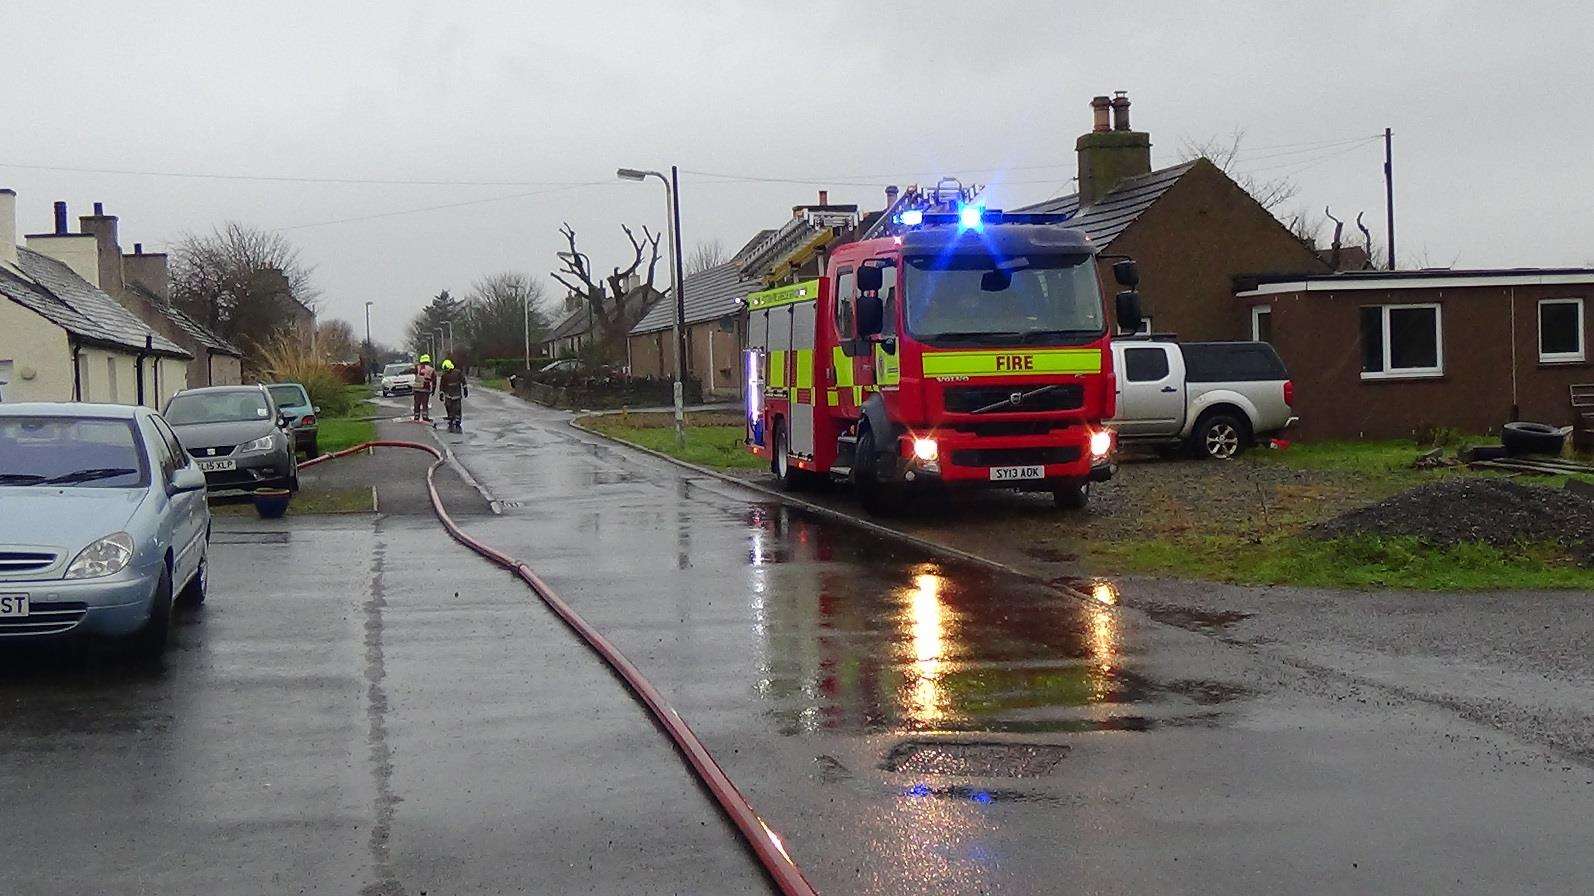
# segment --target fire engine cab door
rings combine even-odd
[[[882,268],[882,284],[879,294],[882,306],[882,331],[872,345],[872,370],[865,384],[873,386],[875,390],[895,388],[900,382],[900,369],[899,350],[895,344],[899,330],[897,321],[898,307],[897,269],[894,259],[884,259],[876,264]]]

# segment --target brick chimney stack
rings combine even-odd
[[[1080,206],[1089,206],[1108,194],[1124,179],[1151,173],[1150,140],[1148,132],[1130,130],[1129,113],[1130,102],[1126,92],[1119,91],[1113,97],[1099,96],[1092,99],[1093,129],[1076,140]]]
[[[170,303],[170,281],[168,257],[165,253],[145,253],[142,243],[134,243],[134,253],[122,256],[123,268],[127,283],[135,283],[159,297],[163,302]]]
[[[118,241],[118,216],[105,214],[103,203],[94,202],[92,215],[80,216],[80,231],[95,238],[98,261],[99,285],[103,290],[113,293],[123,288],[124,282],[123,256]]]
[[[14,268],[18,265],[16,213],[16,192],[9,188],[0,188],[0,261]]]

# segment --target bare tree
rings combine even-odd
[[[682,276],[690,276],[720,265],[729,260],[725,247],[721,240],[715,239],[698,242],[685,261],[685,269]]]
[[[232,341],[252,351],[268,344],[275,336],[290,329],[301,312],[297,305],[313,309],[317,293],[311,283],[312,269],[301,260],[298,249],[279,234],[230,221],[206,234],[186,234],[170,254],[173,303]]]
[[[515,358],[521,355],[529,318],[530,339],[533,344],[541,343],[547,328],[544,284],[522,273],[506,271],[486,276],[473,283],[465,298],[463,326],[459,328],[459,337],[465,349],[464,356],[477,364],[489,358]]]
[[[1271,211],[1296,196],[1300,190],[1298,184],[1288,177],[1264,179],[1238,171],[1237,164],[1246,131],[1238,128],[1227,137],[1214,136],[1203,140],[1184,140],[1181,144],[1182,161],[1192,161],[1198,158],[1206,158],[1232,178],[1265,208]]]
[[[334,318],[317,322],[316,339],[316,347],[319,354],[328,361],[337,362],[348,362],[356,359],[360,353],[359,343],[352,325],[346,321]]]
[[[646,273],[641,285],[651,292],[660,255],[660,236],[643,227],[643,236],[639,239],[627,225],[621,226],[633,249],[633,256],[627,267],[614,267],[606,279],[597,275],[588,256],[578,250],[576,232],[565,222],[559,231],[568,244],[568,250],[559,254],[561,269],[551,273],[554,278],[586,303],[592,320],[597,354],[608,360],[622,355],[628,327],[624,300],[627,281],[645,265]],[[612,296],[614,301],[605,301]]]

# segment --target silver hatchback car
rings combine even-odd
[[[162,418],[148,408],[74,403],[0,404],[0,648],[10,639],[30,639],[75,633],[131,640],[136,653],[153,660],[165,651],[169,637],[174,603],[200,604],[206,597],[210,513],[205,497],[206,477]]]

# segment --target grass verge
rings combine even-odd
[[[1092,565],[1107,571],[1176,576],[1242,584],[1289,585],[1332,588],[1393,588],[1419,590],[1594,589],[1594,569],[1582,567],[1553,545],[1524,545],[1510,552],[1480,542],[1438,547],[1407,537],[1356,536],[1322,540],[1292,533],[1255,541],[1228,535],[1207,535],[1173,539],[1134,539],[1098,545],[1091,553]]]
[[[763,469],[768,462],[750,453],[745,446],[745,427],[741,424],[739,415],[720,412],[707,412],[688,415],[685,446],[677,445],[671,415],[630,414],[597,415],[581,418],[582,425],[612,437],[631,442],[693,464],[720,469]]]

